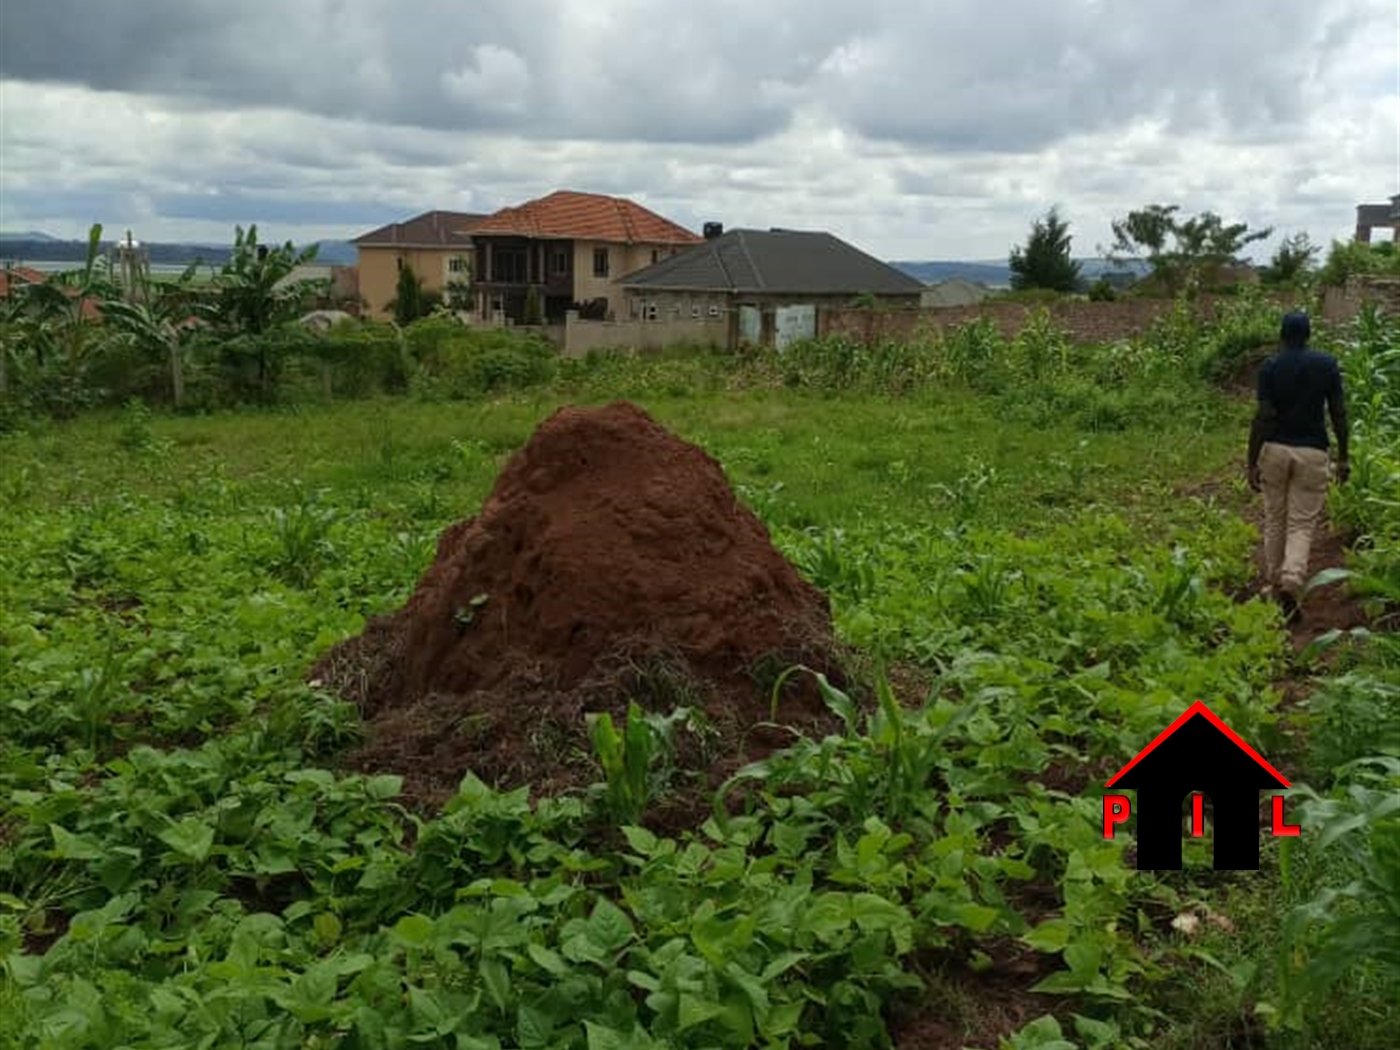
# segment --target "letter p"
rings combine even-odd
[[[1114,839],[1114,826],[1127,821],[1131,814],[1130,800],[1126,795],[1113,794],[1103,796],[1104,839]]]

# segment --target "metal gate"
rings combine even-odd
[[[758,345],[761,341],[761,313],[759,307],[751,305],[740,305],[739,310],[739,342]]]
[[[775,347],[781,350],[795,341],[814,337],[816,333],[816,310],[814,305],[806,305],[778,306],[775,311]]]

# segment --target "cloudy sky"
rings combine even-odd
[[[0,0],[0,228],[80,237],[93,220],[148,240],[230,241],[234,223],[258,223],[264,239],[341,238],[429,208],[488,211],[563,187],[629,196],[697,230],[702,222],[828,229],[885,258],[1001,258],[1052,203],[1070,220],[1076,254],[1091,254],[1109,239],[1109,219],[1154,201],[1322,239],[1350,235],[1356,203],[1400,193],[1400,0],[859,0],[399,0]]]

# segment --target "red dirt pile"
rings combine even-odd
[[[798,661],[836,676],[828,602],[774,549],[765,526],[736,498],[714,458],[674,436],[629,402],[593,409],[565,408],[550,416],[505,467],[477,517],[450,526],[440,537],[436,558],[404,608],[329,652],[311,675],[360,706],[367,722],[368,742],[351,760],[359,768],[403,773],[410,793],[433,802],[453,793],[466,769],[503,787],[529,783],[544,794],[592,780],[584,715],[591,710],[623,715],[630,698],[652,711],[684,706],[703,711],[708,730],[685,757],[716,777],[786,741],[755,725],[769,719],[769,688],[777,672]],[[794,727],[815,729],[827,716],[811,689],[799,687],[784,695],[778,717]]]

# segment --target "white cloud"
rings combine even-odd
[[[512,50],[493,44],[483,44],[474,48],[474,66],[444,73],[442,79],[444,91],[453,100],[468,106],[499,113],[520,114],[526,111],[531,80],[529,69],[524,59]]]
[[[678,6],[656,0],[425,0],[410,20],[386,0],[124,1],[95,23],[74,0],[7,0],[0,42],[0,226],[79,235],[94,218],[148,238],[228,239],[234,215],[264,223],[273,237],[345,236],[430,207],[487,210],[565,186],[629,195],[687,224],[824,227],[888,258],[1001,258],[1051,203],[1068,216],[1078,252],[1108,241],[1110,219],[1153,200],[1327,239],[1351,231],[1354,204],[1400,192],[1399,15],[1392,0],[1283,1],[1266,15],[1250,0],[1043,3],[1009,0],[993,11],[984,2],[835,4],[832,0],[709,0]]]

